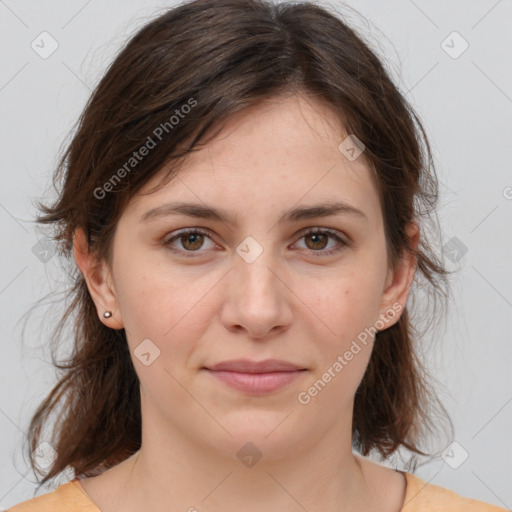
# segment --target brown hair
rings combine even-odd
[[[91,251],[110,264],[112,240],[116,224],[130,198],[156,173],[169,164],[169,180],[178,172],[178,163],[209,135],[211,140],[228,117],[269,97],[303,92],[327,101],[338,113],[347,133],[355,134],[366,147],[364,154],[375,170],[385,227],[390,266],[394,266],[404,251],[412,251],[418,260],[413,289],[426,291],[418,321],[425,320],[426,307],[445,299],[440,311],[445,311],[449,295],[448,274],[427,236],[426,222],[435,227],[438,185],[429,142],[419,118],[394,83],[370,46],[334,13],[309,2],[272,4],[263,0],[193,0],[170,9],[141,28],[118,54],[91,96],[79,120],[76,133],[60,159],[53,183],[62,187],[53,206],[41,205],[37,222],[55,227],[51,235],[70,265],[69,304],[53,336],[61,340],[63,327],[71,320],[74,342],[70,356],[61,362],[52,361],[63,375],[32,417],[28,434],[31,452],[36,449],[51,413],[61,408],[50,443],[58,454],[45,475],[29,456],[33,471],[45,476],[40,485],[71,467],[76,476],[93,476],[123,461],[141,447],[141,416],[138,378],[131,360],[124,330],[111,330],[101,322],[83,276],[73,261],[73,237],[76,227],[84,229]],[[402,446],[414,454],[427,455],[419,445],[434,428],[434,403],[446,412],[432,386],[418,351],[423,334],[411,320],[410,303],[396,324],[378,334],[371,358],[355,397],[353,424],[353,446],[364,456],[374,451],[387,458]],[[404,228],[412,219],[421,220],[419,248],[410,247]],[[144,158],[133,160],[133,155],[151,139],[154,145]],[[428,315],[426,332],[438,314]]]

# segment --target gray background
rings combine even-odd
[[[417,473],[423,479],[465,495],[508,508],[512,508],[512,381],[510,367],[512,348],[509,322],[512,311],[511,235],[512,205],[512,95],[511,36],[512,0],[438,1],[412,0],[349,1],[368,21],[339,7],[390,65],[393,76],[424,122],[434,150],[441,186],[440,218],[449,267],[460,269],[454,281],[454,297],[445,334],[428,357],[431,371],[439,381],[441,397],[454,421],[456,446],[443,457],[421,468]],[[9,0],[0,4],[0,38],[2,50],[0,73],[1,153],[0,221],[2,242],[0,278],[1,395],[0,402],[0,509],[32,497],[36,482],[21,453],[22,438],[30,417],[55,380],[48,349],[48,331],[57,318],[55,310],[40,308],[31,316],[22,345],[22,317],[34,303],[57,286],[62,277],[57,257],[52,257],[51,247],[41,246],[42,232],[34,226],[34,200],[50,194],[51,176],[60,148],[65,142],[90,93],[121,45],[138,27],[174,3],[168,1],[156,2],[79,0],[37,2]],[[44,59],[31,46],[39,43],[45,30],[59,44],[55,52]],[[51,40],[45,39],[46,50]]]

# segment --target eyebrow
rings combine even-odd
[[[140,219],[141,222],[146,222],[159,217],[164,217],[176,215],[183,215],[203,219],[210,219],[220,221],[232,225],[238,225],[234,216],[226,210],[221,208],[215,208],[205,205],[187,202],[172,202],[152,209],[143,214]],[[347,203],[340,201],[324,202],[318,204],[294,208],[281,214],[277,222],[282,223],[331,216],[341,214],[350,214],[368,220],[368,218],[364,212]]]

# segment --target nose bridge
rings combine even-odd
[[[236,247],[237,258],[235,258],[235,266],[237,279],[241,280],[240,284],[244,290],[252,293],[268,295],[273,293],[277,278],[272,270],[276,265],[276,261],[271,243],[271,237],[266,237],[264,240],[262,236],[258,236],[259,242],[254,236],[248,236]]]
[[[223,310],[223,320],[227,328],[242,327],[254,338],[263,338],[278,326],[282,328],[291,322],[292,314],[285,298],[286,289],[280,276],[279,258],[275,256],[270,235],[266,237],[259,237],[247,236],[237,247],[232,270],[229,274],[229,282],[225,292],[225,306]]]

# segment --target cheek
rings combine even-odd
[[[341,343],[350,339],[366,328],[372,326],[378,318],[380,299],[380,277],[374,274],[368,273],[353,273],[330,279],[328,285],[325,281],[319,282],[307,282],[301,292],[300,296],[305,298],[304,302],[308,305],[313,317],[321,319],[327,332]]]
[[[331,402],[342,404],[351,399],[364,374],[372,353],[374,337],[373,328],[378,317],[380,278],[376,270],[372,271],[360,271],[348,273],[322,281],[309,281],[310,286],[302,288],[301,296],[310,298],[304,301],[315,314],[308,315],[309,335],[314,341],[318,364],[315,373],[308,385],[316,386],[315,382],[319,379],[327,385],[321,393],[320,403]],[[323,383],[318,383],[319,388],[323,389]]]
[[[317,364],[314,373],[301,390],[301,394],[298,398],[300,404],[308,403],[307,413],[323,415],[327,421],[337,421],[341,410],[346,407],[350,407],[357,389],[363,377],[372,353],[374,334],[371,328],[378,318],[378,289],[375,276],[362,277],[358,274],[344,279],[331,280],[328,288],[317,286],[301,292],[311,299],[304,301],[314,313],[310,314],[307,321],[309,326],[305,328],[314,344],[310,348],[310,353],[315,353]]]
[[[182,274],[165,272],[157,267],[149,265],[137,265],[132,259],[118,276],[120,284],[117,288],[119,306],[122,314],[129,345],[132,352],[145,339],[152,340],[165,358],[167,353],[172,352],[173,356],[193,350],[195,340],[199,339],[201,334],[208,325],[209,309],[208,292],[215,284],[215,278],[208,276],[192,280]]]

